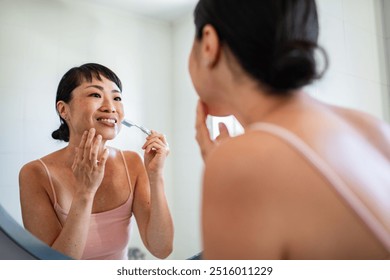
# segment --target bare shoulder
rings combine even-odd
[[[253,174],[254,169],[258,173],[264,171],[264,175],[268,174],[267,169],[270,168],[272,163],[276,163],[287,155],[282,150],[288,149],[287,145],[282,141],[275,137],[265,132],[255,131],[251,131],[244,134],[227,140],[222,143],[211,153],[206,162],[206,169],[225,169],[225,171],[233,171],[231,172],[226,172],[225,176],[234,176],[247,173]]]
[[[23,183],[28,181],[29,182],[28,186],[33,185],[30,183],[33,183],[38,180],[42,180],[43,176],[47,176],[43,165],[38,161],[40,160],[36,160],[29,162],[22,166],[19,173],[19,179],[22,187]]]
[[[242,192],[244,194],[254,194],[260,200],[268,201],[269,197],[281,195],[279,187],[290,180],[292,174],[300,174],[308,165],[307,161],[302,158],[291,146],[281,139],[266,132],[258,131],[249,131],[243,135],[229,139],[221,144],[209,155],[205,164],[205,170],[204,175],[206,182],[206,188],[209,188],[211,193],[215,189],[215,194],[219,196],[219,187],[224,189],[232,188],[232,193]],[[223,195],[228,198],[228,193],[223,192]],[[276,204],[270,204],[269,207],[273,207]],[[236,199],[235,195],[230,199]]]
[[[22,208],[23,218],[27,208],[31,210],[27,211],[32,211],[29,207],[32,207],[38,203],[42,206],[42,201],[50,201],[51,197],[50,190],[49,192],[50,184],[49,179],[45,169],[41,162],[40,163],[38,159],[33,161],[29,162],[22,167],[19,173],[19,181],[20,199]]]
[[[340,115],[345,119],[363,134],[375,145],[386,154],[390,157],[390,125],[386,122],[370,114],[363,112],[357,110],[344,108],[333,106],[333,110]]]
[[[136,152],[128,150],[124,151],[121,152],[123,153],[126,163],[126,164],[133,181],[136,182],[138,177],[145,172],[145,168],[141,156]]]
[[[127,163],[129,163],[133,165],[138,165],[143,163],[141,156],[136,152],[128,150],[124,151],[122,151]]]
[[[294,150],[282,141],[264,132],[254,131],[225,141],[209,155],[205,165],[203,188],[203,205],[202,210],[203,232],[205,239],[205,258],[279,259],[284,257],[286,242],[286,224],[279,221],[286,221],[286,201],[288,201],[289,191],[283,190],[293,188],[294,173],[303,178],[298,172],[303,172],[300,165],[304,163]],[[224,232],[229,232],[229,235],[220,235]],[[235,240],[242,240],[238,244]],[[285,187],[290,183],[289,188]]]
[[[373,132],[377,134],[382,134],[383,137],[387,137],[390,141],[390,125],[377,117],[372,115],[368,113],[353,109],[346,108],[334,106],[331,108],[337,113],[349,120],[355,125],[368,130],[369,132]]]
[[[64,148],[53,152],[44,156],[39,159],[31,161],[27,163],[20,169],[19,176],[19,185],[21,197],[22,202],[25,203],[31,200],[45,198],[50,198],[53,202],[53,193],[51,189],[51,185],[50,178],[48,172],[53,166],[57,166],[58,164],[63,162],[62,156]],[[51,172],[50,176],[54,174]]]
[[[289,157],[293,157],[294,155],[289,147],[283,142],[269,134],[257,131],[255,132],[248,132],[243,135],[229,139],[220,144],[215,150],[210,153],[205,163],[204,180],[204,192],[212,198],[215,194],[215,199],[223,198],[227,200],[233,200],[237,201],[239,194],[243,194],[242,199],[246,201],[248,195],[252,195],[257,196],[259,200],[265,199],[275,191],[275,188],[267,188],[275,178],[276,173],[283,173],[281,163],[286,162]]]

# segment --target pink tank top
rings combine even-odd
[[[122,151],[120,151],[126,171],[128,183],[130,190],[129,196],[125,203],[116,208],[104,212],[92,213],[89,227],[89,231],[85,248],[81,259],[100,260],[115,260],[128,259],[127,252],[127,247],[129,242],[130,234],[132,211],[133,192],[130,178],[126,162]],[[57,202],[56,193],[54,188],[49,170],[43,161],[40,158],[39,161],[43,164],[49,179],[51,188],[53,192],[54,202],[53,207],[62,226],[64,225],[69,211],[62,208]]]
[[[308,160],[328,181],[345,201],[360,217],[377,237],[389,253],[390,251],[390,202],[388,198],[390,197],[390,186],[382,185],[373,186],[370,190],[360,187],[347,185],[325,160],[322,159],[314,150],[295,134],[284,128],[273,124],[263,122],[252,124],[248,129],[266,132],[280,138],[291,146]],[[376,194],[369,197],[367,195],[367,193]]]

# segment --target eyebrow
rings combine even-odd
[[[96,85],[92,85],[85,87],[88,88],[96,88],[100,90],[100,91],[104,91],[104,88],[102,86]],[[115,89],[110,92],[114,93],[121,93],[121,91]]]

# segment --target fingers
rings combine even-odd
[[[98,165],[100,168],[104,168],[109,155],[109,149],[107,148],[105,148],[102,155],[99,160]]]
[[[76,157],[78,162],[82,161],[83,157],[83,155],[86,139],[87,139],[88,131],[85,131],[82,136],[79,146],[77,149],[77,157]]]
[[[147,137],[146,140],[145,144],[143,145],[142,149],[144,149],[146,153],[148,153],[153,150],[160,152],[161,152],[165,151],[168,155],[169,151],[169,145],[166,139],[165,135],[158,133],[157,132],[152,130],[152,134]]]
[[[76,153],[72,168],[73,169],[78,165],[82,163],[89,166],[94,167],[98,166],[100,161],[99,156],[99,151],[102,144],[102,135],[96,135],[96,131],[93,127],[89,130],[84,132],[79,145],[76,149]]]
[[[196,116],[196,122],[195,126],[196,130],[196,140],[197,140],[199,144],[201,144],[205,143],[206,145],[212,142],[211,140],[209,131],[206,124],[207,116],[207,109],[204,103],[199,100],[197,105]]]
[[[219,129],[219,134],[216,138],[217,141],[221,141],[225,139],[230,137],[230,136],[227,126],[222,122],[221,121],[218,125]]]
[[[206,121],[207,121],[208,112],[207,107],[204,103],[199,100],[197,105],[196,114],[196,125],[195,123],[196,133],[195,138],[198,143],[203,158],[204,160],[207,156],[207,155],[214,145],[214,144],[210,136],[210,133],[207,127]]]
[[[151,132],[152,132],[146,139],[146,141],[142,148],[143,149],[144,149],[150,144],[154,142],[160,142],[168,146],[168,144],[165,135],[155,132],[157,131],[152,130]]]
[[[85,131],[82,136],[79,146],[79,147],[76,148],[76,153],[72,166],[72,170],[74,170],[76,168],[77,164],[81,162],[83,160],[83,156],[84,148],[88,133],[88,131]]]
[[[166,146],[162,144],[157,142],[154,142],[145,147],[145,151],[146,153],[150,153],[151,151],[155,151],[157,153],[161,153],[165,152],[168,153],[167,147]]]
[[[98,161],[98,154],[100,146],[102,140],[102,136],[101,135],[97,135],[94,140],[92,147],[91,145],[90,155],[89,155],[91,163],[95,165],[97,165]]]
[[[94,128],[91,128],[88,132],[84,147],[83,156],[83,161],[86,163],[90,161],[91,159],[91,149],[93,141],[95,136],[95,132],[96,132]]]
[[[206,105],[200,100],[198,100],[196,111],[197,115],[197,121],[202,122],[200,123],[205,122],[208,114]]]

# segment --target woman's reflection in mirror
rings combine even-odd
[[[106,145],[106,141],[114,139],[120,131],[124,113],[122,101],[122,84],[116,74],[101,64],[89,63],[71,69],[62,77],[57,90],[56,107],[61,123],[60,128],[52,133],[52,137],[68,143],[66,147],[24,165],[19,175],[22,216],[25,228],[48,245],[62,253],[75,259],[127,259],[131,217],[135,217],[143,243],[150,252],[158,258],[165,258],[172,252],[173,234],[173,224],[165,195],[163,173],[164,163],[169,153],[168,143],[163,134],[155,131],[145,139],[143,160],[136,152],[120,150]]]

